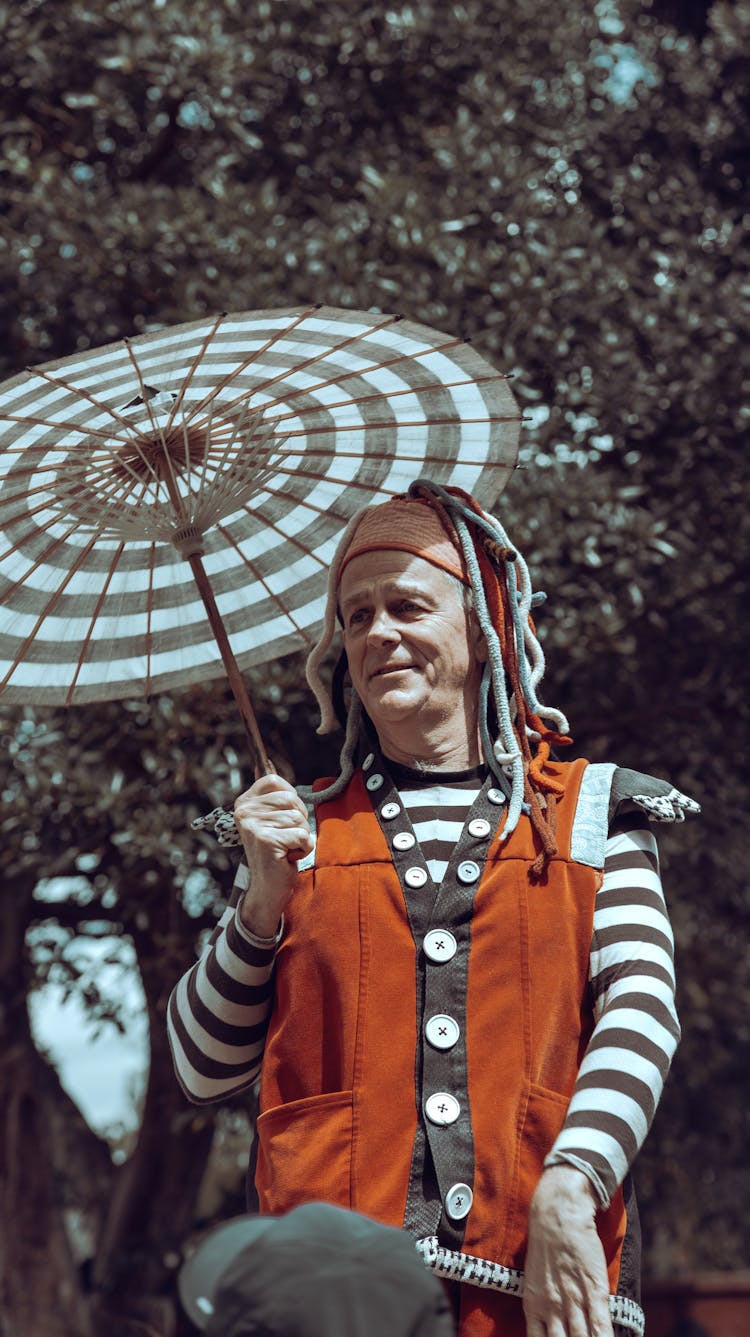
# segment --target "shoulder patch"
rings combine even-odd
[[[609,824],[610,796],[616,767],[612,762],[586,765],[581,782],[571,834],[570,854],[573,861],[598,869],[603,868]]]

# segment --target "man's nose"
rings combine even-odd
[[[368,629],[368,639],[377,643],[399,640],[399,633],[394,620],[386,608],[382,608],[375,611]]]

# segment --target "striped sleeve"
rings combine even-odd
[[[612,826],[607,844],[602,885],[596,900],[590,968],[595,1024],[579,1073],[563,1127],[544,1165],[568,1163],[582,1170],[593,1181],[603,1208],[626,1175],[650,1127],[680,1034],[676,1011],[673,938],[660,881],[656,841],[646,826],[640,827],[632,817]]]
[[[167,1016],[168,1033],[176,1075],[185,1094],[192,1102],[201,1104],[225,1098],[250,1086],[259,1074],[272,1000],[272,977],[275,952],[280,934],[273,940],[259,938],[246,930],[239,917],[239,903],[248,883],[248,870],[243,862],[238,871],[229,903],[218,923],[200,960],[181,978],[170,997]]]

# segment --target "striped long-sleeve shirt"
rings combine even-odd
[[[603,1207],[625,1175],[648,1131],[680,1033],[674,1002],[673,938],[661,888],[655,841],[645,820],[633,815],[613,822],[607,843],[602,884],[596,898],[589,975],[595,1023],[564,1124],[545,1164],[570,1163],[584,1172],[594,1184]],[[231,899],[200,961],[179,983],[170,1000],[169,1023],[176,1073],[188,1097],[199,1104],[234,1094],[254,1082],[260,1070],[265,1030],[271,1004],[273,959],[277,940],[256,939],[241,923],[237,907],[248,880],[244,863],[238,871]],[[466,817],[482,783],[479,773],[425,776],[391,765],[390,769],[435,882],[441,881]]]

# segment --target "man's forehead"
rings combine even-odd
[[[373,593],[376,586],[390,592],[417,594],[447,594],[460,591],[460,582],[447,572],[415,554],[393,549],[373,550],[352,559],[343,573],[340,588],[340,603],[344,605]]]

